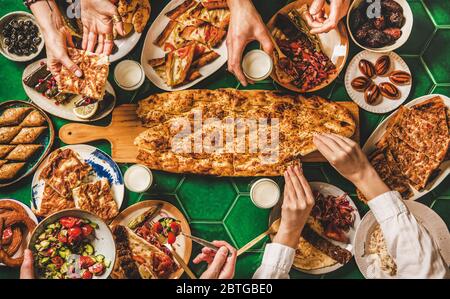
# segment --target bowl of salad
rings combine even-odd
[[[108,278],[114,266],[116,249],[113,237],[110,229],[106,223],[94,214],[78,209],[68,209],[53,214],[44,219],[35,229],[29,243],[28,247],[33,253],[36,278],[47,279],[104,279]]]

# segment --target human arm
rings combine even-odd
[[[237,250],[228,243],[224,241],[213,241],[212,243],[220,249],[216,251],[206,247],[203,248],[201,253],[193,260],[193,263],[196,264],[203,262],[207,262],[208,266],[207,270],[201,275],[200,279],[233,279],[235,270],[237,255]]]
[[[31,251],[32,250],[26,249],[24,252],[24,258],[20,271],[20,279],[35,279],[34,274],[33,259],[33,255]]]
[[[331,0],[330,7],[330,12],[329,16],[325,16],[324,10],[325,0],[314,0],[305,14],[305,16],[309,26],[312,28],[311,31],[312,34],[324,33],[336,28],[340,20],[347,14],[350,4],[350,0]]]
[[[241,65],[242,56],[246,46],[251,42],[255,40],[261,43],[264,51],[270,55],[273,51],[274,48],[270,34],[261,17],[250,0],[227,0],[231,14],[231,18],[227,37],[228,59],[228,70],[235,75],[242,85],[247,86],[248,81],[243,73]]]
[[[261,266],[256,271],[253,278],[258,279],[279,278],[284,279],[289,278],[289,272],[293,263],[296,248],[297,248],[301,233],[314,204],[314,198],[309,184],[304,176],[300,166],[290,166],[284,174],[285,182],[284,196],[283,200],[280,225],[277,233],[274,237],[272,243],[266,246]]]
[[[34,15],[42,31],[46,47],[47,59],[47,66],[54,76],[57,78],[60,71],[63,65],[77,76],[82,77],[83,73],[79,68],[69,57],[67,53],[67,46],[74,46],[70,35],[64,26],[62,16],[55,2],[51,0],[46,1],[38,1],[31,4],[30,9]]]
[[[325,134],[314,136],[314,142],[319,150],[335,169],[348,179],[361,191],[368,201],[368,204],[379,224],[387,245],[388,251],[397,264],[397,278],[442,278],[448,275],[448,269],[430,235],[426,230],[409,211],[403,202],[399,193],[390,190],[378,175],[357,143],[347,138],[335,135]]]
[[[120,18],[116,6],[108,0],[81,0],[81,20],[83,24],[83,33],[82,48],[91,52],[95,52],[99,54],[103,53],[107,55],[111,54],[114,45],[113,42],[113,32],[114,26],[120,35],[124,35],[123,23]],[[117,18],[118,21],[114,22],[112,18]]]

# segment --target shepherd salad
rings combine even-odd
[[[97,224],[86,219],[74,217],[62,217],[57,221],[45,227],[45,231],[40,234],[34,246],[35,252],[35,266],[40,276],[51,279],[91,279],[95,276],[101,276],[110,265],[110,261],[106,261],[104,256],[100,254],[96,254],[95,249],[92,243],[95,238],[95,231],[98,227]]]

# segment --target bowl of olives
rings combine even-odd
[[[44,41],[39,27],[33,15],[26,12],[19,11],[7,14],[0,19],[0,52],[7,58],[13,61],[17,61],[22,62],[29,61],[37,57],[42,50],[44,45]]]

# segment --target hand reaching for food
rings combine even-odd
[[[297,166],[289,166],[284,175],[285,181],[284,197],[282,206],[281,217],[281,222],[278,231],[273,240],[274,243],[279,243],[288,246],[292,248],[296,248],[302,231],[314,204],[314,197],[309,184],[306,179],[300,166],[296,165]]]
[[[198,264],[201,262],[206,262],[208,266],[207,270],[201,275],[200,279],[232,279],[234,275],[236,263],[237,253],[236,249],[234,248],[228,243],[224,241],[213,241],[212,243],[220,249],[217,252],[212,249],[206,247],[202,249],[202,251],[193,261],[194,264]]]
[[[55,2],[51,1],[46,2],[44,1],[39,1],[32,4],[30,8],[36,18],[38,23],[42,29],[46,47],[47,59],[47,66],[48,68],[56,78],[60,71],[62,66],[64,66],[78,77],[82,77],[83,73],[75,63],[68,57],[67,46],[74,47],[70,34],[66,29],[63,24],[62,16]]]
[[[340,174],[352,182],[364,195],[368,200],[372,199],[379,195],[389,191],[389,189],[379,176],[368,160],[366,156],[357,143],[348,138],[333,134],[314,135],[314,143],[321,153]]]
[[[350,4],[350,0],[331,0],[330,7],[330,13],[327,17],[324,10],[325,0],[314,0],[310,6],[309,10],[305,12],[305,17],[308,23],[311,28],[311,33],[314,34],[325,33],[335,29],[339,22],[347,13]]]
[[[20,271],[20,279],[32,279],[36,278],[34,276],[33,255],[31,251],[32,250],[26,249],[24,252],[24,258]]]
[[[113,40],[114,36],[113,33],[114,27],[120,35],[125,35],[123,23],[115,5],[108,0],[81,0],[81,18],[83,25],[83,35],[82,48],[85,50],[99,54],[103,53],[107,55],[111,54],[113,47]]]
[[[228,0],[228,4],[231,14],[231,18],[227,37],[228,59],[228,70],[236,76],[243,86],[247,86],[248,81],[243,73],[241,65],[242,55],[247,44],[255,40],[261,43],[263,50],[270,55],[273,51],[274,47],[270,33],[264,23],[257,11],[250,0]]]

